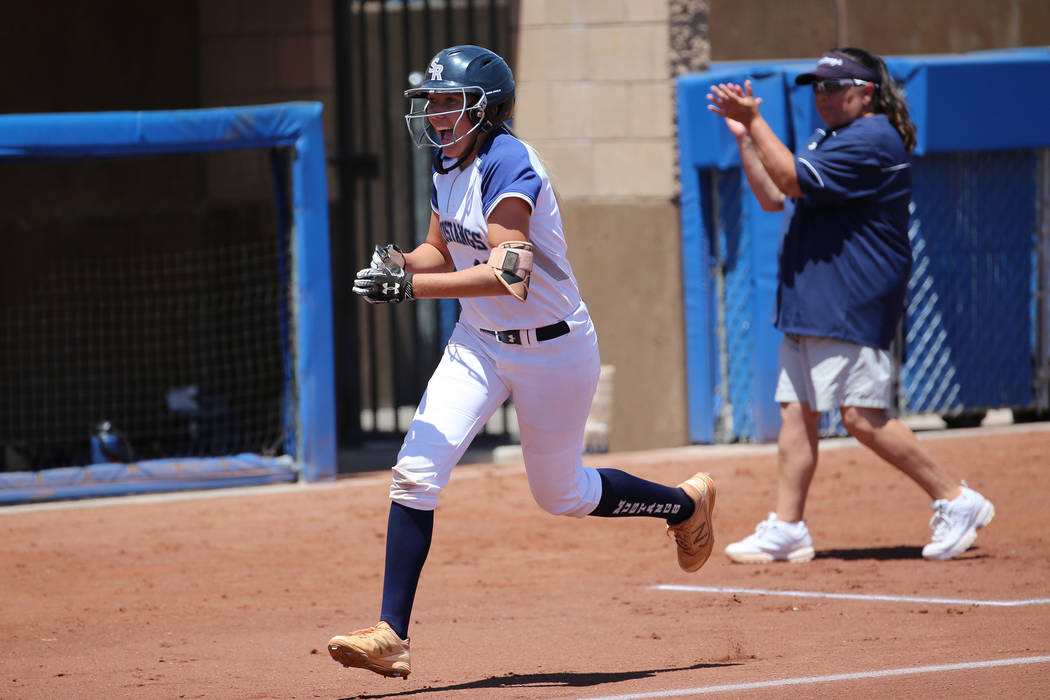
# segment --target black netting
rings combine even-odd
[[[281,454],[284,449],[289,289],[282,277],[282,258],[288,254],[278,242],[273,205],[250,202],[213,207],[203,197],[195,178],[177,179],[167,185],[189,185],[186,194],[169,198],[160,212],[155,202],[139,201],[140,212],[129,212],[129,199],[118,195],[97,200],[90,215],[40,205],[39,198],[12,214],[5,240],[20,240],[19,261],[9,260],[0,313],[0,470],[31,470],[88,464],[101,460],[223,455],[239,453]],[[68,163],[7,167],[7,172],[38,176],[50,169],[104,173],[111,189],[129,174],[150,172],[161,183],[171,157],[112,162],[100,171],[98,164]],[[92,436],[106,423],[109,434],[92,447]]]

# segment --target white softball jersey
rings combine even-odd
[[[534,247],[534,263],[527,301],[522,302],[509,295],[460,299],[462,310],[460,321],[472,327],[494,330],[535,328],[570,319],[581,304],[580,293],[570,265],[558,206],[550,180],[536,152],[527,144],[504,130],[490,137],[475,159],[463,170],[456,168],[445,174],[434,172],[431,204],[439,219],[442,234],[457,270],[487,263],[490,253],[487,218],[499,202],[508,197],[517,197],[526,201],[532,210],[529,238]]]
[[[601,478],[595,469],[582,467],[583,434],[601,368],[596,334],[566,256],[566,245],[554,190],[535,151],[503,129],[489,138],[475,159],[465,168],[434,174],[431,202],[457,270],[488,262],[490,252],[487,217],[504,197],[522,197],[532,208],[529,237],[534,247],[534,265],[526,303],[508,295],[461,299],[462,313],[413,419],[393,471],[391,499],[414,509],[433,509],[454,468],[473,439],[509,396],[513,398],[530,490],[541,507],[553,514],[582,517],[591,512],[601,498]],[[534,331],[564,321],[570,330],[545,339]]]

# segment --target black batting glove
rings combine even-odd
[[[403,269],[388,267],[384,269],[375,269],[370,267],[361,270],[357,273],[352,290],[355,294],[361,296],[369,303],[398,303],[405,300],[414,300],[412,289],[412,274],[405,273]]]

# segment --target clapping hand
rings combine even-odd
[[[710,91],[706,96],[709,102],[708,109],[724,118],[727,126],[733,135],[738,137],[746,134],[753,119],[759,115],[759,106],[762,102],[761,98],[754,97],[751,81],[747,79],[743,86],[735,83],[722,83],[711,86]]]

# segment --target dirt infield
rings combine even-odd
[[[638,694],[658,698],[675,691],[748,698],[871,697],[1050,697],[1050,603],[991,605],[987,601],[1030,601],[1050,597],[1050,424],[923,435],[933,456],[994,501],[998,516],[969,552],[953,562],[925,562],[919,552],[928,537],[929,502],[918,488],[860,447],[825,443],[808,513],[818,557],[808,565],[730,565],[720,548],[748,533],[772,505],[775,463],[769,448],[698,448],[601,456],[588,464],[620,467],[668,483],[707,469],[717,481],[716,554],[698,574],[683,574],[659,520],[558,519],[541,511],[532,501],[520,466],[472,465],[457,469],[439,507],[433,548],[422,579],[412,628],[414,673],[406,680],[388,679],[333,663],[324,648],[329,636],[374,623],[378,613],[387,507],[385,472],[322,485],[261,487],[173,498],[141,497],[3,509],[0,518],[0,698],[585,698]],[[659,589],[660,585],[706,587],[714,591]]]

